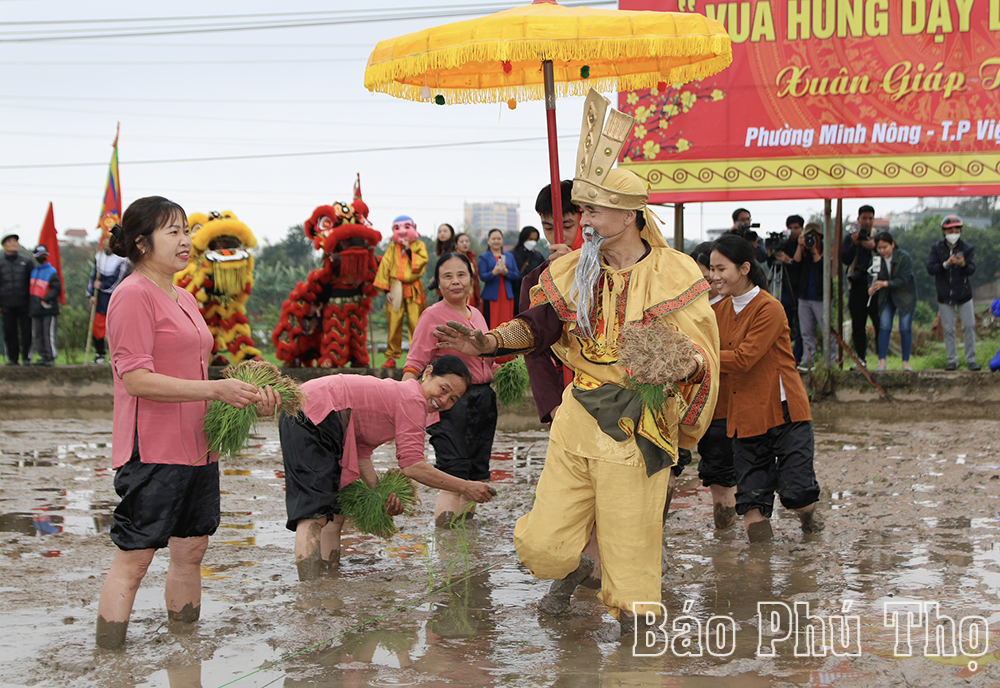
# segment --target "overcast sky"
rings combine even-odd
[[[57,227],[95,230],[117,121],[122,124],[119,144],[122,193],[126,204],[141,196],[159,194],[181,203],[189,213],[232,209],[262,240],[279,241],[288,227],[306,220],[317,205],[349,199],[355,174],[361,172],[363,193],[376,227],[385,235],[394,216],[410,213],[426,235],[442,222],[462,225],[464,202],[499,201],[521,203],[521,224],[538,224],[532,208],[537,190],[548,182],[544,111],[540,102],[521,103],[513,112],[504,105],[431,105],[367,92],[362,76],[369,52],[379,40],[469,16],[422,18],[235,32],[32,41],[54,30],[85,36],[137,26],[114,20],[146,18],[145,26],[164,27],[163,18],[221,16],[200,24],[279,20],[301,24],[302,16],[239,18],[248,14],[326,12],[328,20],[360,7],[368,15],[409,4],[400,14],[425,13],[444,6],[394,0],[311,2],[115,2],[52,0],[0,0],[0,230],[21,232],[24,246],[35,243],[48,202],[53,202]],[[583,98],[565,98],[557,104],[561,169],[567,178],[574,162]],[[822,212],[822,201],[756,202],[748,198],[745,204],[766,230],[783,228],[787,214]],[[689,204],[686,214],[687,236],[698,237],[702,229],[729,226],[733,204]],[[914,207],[916,199],[870,199],[879,214]],[[863,201],[845,201],[845,212],[853,217]],[[461,6],[498,8],[498,4],[472,0]],[[224,159],[251,155],[277,155],[268,159]],[[339,154],[290,156],[284,154],[343,151]],[[532,138],[516,143],[455,145]],[[159,162],[194,158],[223,158],[211,161]],[[672,212],[660,212],[671,233]],[[82,166],[42,167],[68,163],[96,163]],[[99,19],[101,24],[61,22]],[[357,149],[388,149],[358,154]],[[451,147],[414,148],[438,144]]]

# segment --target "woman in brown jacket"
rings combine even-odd
[[[749,540],[753,542],[771,539],[772,531],[769,519],[773,510],[774,492],[778,492],[782,505],[797,512],[804,532],[816,532],[821,527],[813,512],[820,493],[813,466],[814,440],[809,403],[792,351],[788,323],[781,303],[767,292],[765,275],[756,260],[751,245],[737,235],[724,235],[714,244],[710,262],[711,280],[719,294],[731,296],[716,309],[721,341],[720,367],[728,382],[727,405],[727,433],[733,440],[733,458],[737,479],[736,512],[743,515]]]

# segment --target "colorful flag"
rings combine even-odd
[[[39,237],[38,244],[44,245],[49,253],[49,261],[56,269],[60,279],[60,285],[61,289],[59,298],[61,305],[66,305],[65,290],[65,284],[61,267],[61,261],[58,240],[58,234],[55,226],[54,219],[53,204],[50,202],[46,216]]]
[[[99,243],[99,248],[103,247],[104,240],[109,234],[112,227],[121,221],[122,209],[119,181],[118,154],[117,146],[120,124],[116,130],[116,135],[113,145],[113,151],[110,163],[106,187],[98,228],[101,232]]]

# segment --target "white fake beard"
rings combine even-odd
[[[600,249],[606,238],[596,233],[590,226],[581,228],[584,234],[585,239],[575,271],[574,280],[569,295],[571,301],[575,303],[577,308],[576,317],[578,328],[587,338],[593,339],[593,332],[589,317],[589,312],[593,304],[594,294],[594,289],[601,272]]]

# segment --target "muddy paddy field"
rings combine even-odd
[[[748,546],[740,529],[713,533],[710,500],[691,467],[683,473],[664,532],[663,600],[670,643],[659,657],[633,657],[631,645],[596,643],[589,635],[608,619],[591,591],[582,589],[565,618],[540,618],[536,605],[549,586],[519,566],[511,542],[514,520],[529,509],[545,452],[546,432],[499,433],[491,469],[500,496],[480,509],[477,525],[451,533],[434,530],[432,490],[423,490],[423,503],[389,542],[348,532],[340,571],[316,582],[298,583],[292,556],[293,535],[284,529],[283,478],[276,425],[264,422],[244,457],[222,463],[222,527],[213,538],[203,566],[203,620],[183,633],[167,627],[162,595],[168,557],[157,555],[135,604],[125,652],[97,651],[93,639],[97,600],[114,549],[107,534],[116,499],[110,467],[110,417],[100,412],[23,411],[0,414],[0,660],[0,686],[239,686],[680,686],[685,688],[783,686],[1000,686],[1000,420],[988,409],[884,407],[859,405],[816,407],[817,456],[826,530],[804,537],[791,515],[778,509],[773,543]],[[912,657],[893,655],[905,642],[905,632],[886,626],[886,609],[905,613],[936,602],[944,631],[950,618],[962,633],[958,656],[927,657],[923,626],[910,629]],[[789,623],[795,604],[808,603],[816,634],[851,629],[839,656],[808,645]],[[701,652],[671,625],[686,622],[727,631],[710,653],[702,631]],[[778,612],[776,628],[758,619],[758,602]],[[392,452],[382,449],[375,456],[378,469],[392,465]]]

